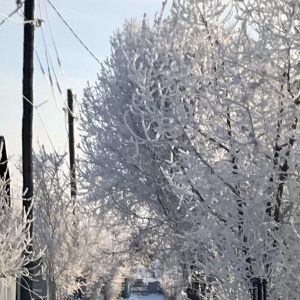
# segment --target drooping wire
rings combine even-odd
[[[43,3],[44,8],[46,15],[47,21],[49,28],[53,45],[55,50],[57,62],[60,69],[62,75],[66,84],[67,80],[64,73],[60,57],[57,46],[55,40],[51,24],[48,12],[47,6],[45,2],[45,0],[43,0]],[[55,72],[54,69],[52,61],[51,60],[51,65],[57,79],[57,77]],[[60,86],[57,80],[58,89],[60,90],[61,94],[62,94]],[[66,104],[63,106],[66,107]],[[65,108],[63,108],[63,109],[64,110]],[[67,129],[66,131],[68,132]]]
[[[49,85],[51,85],[49,81],[48,80],[47,76],[41,61],[37,51],[36,50],[35,48],[35,54],[37,58],[39,64],[42,72],[46,81]]]
[[[45,3],[45,1],[43,1],[43,3],[46,15],[47,21],[49,28],[52,40],[56,54],[57,61],[61,71],[64,76],[64,72],[62,67],[61,60],[59,55],[57,46],[55,41],[54,36],[52,29],[50,20],[47,7]]]
[[[57,88],[61,96],[63,97],[61,88],[59,82],[58,78],[55,71],[52,61],[51,57],[50,60],[50,65],[54,75],[56,82]]]
[[[48,70],[48,74],[52,92],[54,99],[55,99],[57,108],[61,111],[62,111],[57,99],[54,87],[53,78],[52,80],[51,69],[54,76],[59,93],[63,99],[62,91],[53,65],[51,57],[48,50],[48,46],[46,41],[45,34],[43,28],[43,26],[41,26],[42,36],[44,47],[47,65]],[[42,13],[41,9],[40,0],[39,3],[40,17],[42,17]]]
[[[57,152],[52,141],[50,136],[48,132],[41,116],[38,110],[38,108],[47,102],[49,101],[47,100],[40,104],[35,106],[24,96],[23,96],[35,109],[41,122],[45,132],[53,148],[56,155],[57,155]],[[36,50],[35,49],[35,53],[40,66],[42,72],[47,83],[50,85],[49,80],[48,82],[47,76],[41,61],[39,56]],[[65,129],[67,133],[67,137],[69,134],[67,127],[67,110],[66,108],[62,108],[64,109],[60,110],[64,112],[65,124]],[[65,144],[64,151],[65,153],[66,151],[66,146]],[[68,138],[67,139],[68,141]]]
[[[45,72],[40,59],[38,58],[39,63],[46,80],[51,87],[54,98],[55,98],[56,104],[60,111],[64,113],[65,123],[65,129],[68,137],[68,135],[69,135],[67,127],[67,112],[68,108],[66,104],[66,100],[63,96],[62,91],[54,66],[53,61],[50,54],[46,40],[45,33],[45,32],[42,27],[42,29],[43,41],[46,55],[49,72],[51,75],[51,70],[55,78],[57,87],[64,104],[62,108],[61,109],[57,101],[55,92],[54,90],[53,81],[51,81],[51,85],[47,79],[47,76],[45,76]],[[55,42],[54,35],[52,31],[50,19],[47,10],[47,8],[44,0],[43,2],[44,6],[44,10],[46,11],[47,20],[51,34],[53,44],[55,49],[57,61],[61,71],[63,78],[64,76],[65,82],[67,81],[64,73],[62,68],[62,64],[59,56],[58,49]],[[42,17],[41,1],[43,0],[39,0],[39,6],[40,14]],[[37,57],[38,55],[36,51]]]
[[[52,3],[50,0],[47,0],[47,1],[53,9],[63,22],[76,38],[89,53],[100,65],[102,65],[98,58],[94,55],[91,51],[79,37],[70,26],[65,20],[56,8]]]

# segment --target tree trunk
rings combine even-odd
[[[267,300],[267,281],[268,280],[259,278],[255,278],[252,281],[253,283],[252,300]]]

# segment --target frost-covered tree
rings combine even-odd
[[[155,44],[150,44],[156,37],[156,33],[149,30],[149,25],[144,19],[144,22],[128,22],[125,26],[125,31],[117,32],[112,39],[113,53],[111,59],[104,64],[112,66],[108,70],[104,67],[97,86],[86,89],[85,94],[87,100],[83,104],[82,122],[83,138],[82,149],[88,159],[83,161],[81,169],[83,177],[88,184],[89,193],[91,200],[99,200],[105,210],[117,209],[123,213],[124,221],[130,225],[134,222],[132,248],[143,251],[155,235],[159,240],[168,233],[170,223],[179,217],[173,213],[173,207],[176,197],[171,190],[166,189],[168,183],[160,168],[168,157],[168,150],[161,145],[161,150],[146,142],[137,146],[135,134],[143,135],[141,119],[133,113],[129,115],[126,122],[131,124],[130,130],[125,126],[124,119],[127,108],[132,102],[131,98],[136,88],[134,78],[130,79],[130,75],[127,63],[129,59],[134,67],[139,67],[142,72],[148,72],[147,68],[152,62],[147,53],[156,55]],[[159,84],[159,73],[152,75],[157,79],[155,84]],[[157,60],[162,59],[161,67],[165,56],[163,52]],[[152,86],[151,93],[155,94],[156,87]],[[157,69],[161,68],[158,62]],[[106,180],[109,176],[111,180]]]
[[[8,171],[8,164],[4,140],[4,138],[0,136],[0,160],[1,164],[0,169],[1,169],[0,184],[0,278],[5,278],[9,277],[16,278],[23,276],[28,276],[29,274],[27,267],[30,263],[39,259],[41,253],[34,250],[28,250],[28,245],[32,245],[32,240],[27,229],[30,225],[31,221],[27,219],[26,213],[18,206],[22,198],[22,195],[17,195],[15,191],[11,191],[10,184],[11,186],[10,177]]]
[[[112,251],[116,250],[118,245],[115,245],[113,236],[102,224],[101,220],[95,212],[96,208],[85,203],[83,196],[79,195],[76,199],[70,197],[70,183],[69,176],[66,175],[68,169],[65,160],[66,156],[55,153],[48,153],[42,146],[39,152],[34,155],[35,206],[35,221],[34,234],[35,244],[45,250],[42,258],[44,269],[44,274],[47,280],[52,299],[65,299],[67,295],[72,294],[79,289],[83,288],[85,292],[89,294],[93,292],[93,288],[101,278],[107,276],[118,260],[111,255]]]
[[[40,254],[37,252],[28,252],[27,246],[33,242],[27,233],[26,229],[29,224],[24,213],[22,216],[22,210],[15,205],[17,199],[12,193],[11,197],[7,195],[7,182],[0,180],[0,277],[15,277],[26,276],[29,274],[26,267],[29,262],[38,260]]]
[[[81,128],[87,133],[83,138],[83,150],[88,158],[83,164],[83,175],[88,182],[91,198],[100,200],[107,209],[114,207],[122,211],[129,220],[135,218],[135,226],[139,227],[135,235],[133,245],[143,253],[156,245],[156,251],[171,247],[180,248],[181,240],[175,238],[175,234],[183,234],[182,218],[185,217],[186,210],[184,206],[178,209],[181,200],[171,186],[163,171],[168,166],[168,162],[173,155],[169,144],[161,142],[161,133],[155,130],[164,123],[175,131],[180,127],[176,124],[167,124],[167,120],[172,109],[172,95],[185,89],[185,76],[192,80],[191,85],[198,85],[197,78],[193,76],[192,66],[194,46],[193,41],[207,40],[201,34],[186,36],[184,25],[178,23],[178,27],[174,28],[174,19],[163,20],[159,17],[152,28],[145,20],[141,23],[135,22],[127,23],[123,31],[116,34],[112,40],[113,51],[111,59],[106,62],[107,68],[104,67],[97,86],[86,89],[86,100],[83,104],[83,114],[84,121]],[[176,142],[171,135],[162,134],[168,140]],[[208,55],[204,46],[199,55]],[[175,65],[178,60],[182,60],[180,66]],[[181,134],[181,143],[185,140],[185,136]],[[151,107],[147,108],[144,104],[148,105],[152,100]],[[182,49],[176,46],[182,43]],[[185,110],[187,106],[178,109]],[[143,100],[144,95],[147,101]]]
[[[111,57],[105,62],[95,86],[86,88],[82,109],[83,150],[85,155],[83,168],[91,199],[100,201],[106,209],[119,209],[134,225],[139,227],[137,238],[140,246],[163,238],[164,243],[157,243],[156,254],[176,249],[184,278],[191,283],[187,285],[188,296],[194,300],[211,296],[217,299],[298,299],[297,292],[300,283],[298,274],[299,238],[299,144],[298,140],[299,98],[298,70],[299,42],[299,5],[294,1],[223,1],[179,0],[174,2],[169,16],[164,19],[159,15],[153,24],[133,22],[125,24],[124,29],[113,36]]]

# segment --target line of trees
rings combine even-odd
[[[44,250],[43,261],[46,277],[59,300],[80,287],[80,278],[85,278],[88,291],[96,298],[97,290],[106,285],[103,290],[109,300],[115,300],[120,290],[121,278],[137,260],[148,266],[157,259],[165,271],[162,280],[163,290],[173,299],[189,298],[193,300],[210,299],[227,300],[298,299],[300,242],[299,204],[300,176],[299,118],[300,90],[299,79],[300,7],[297,1],[285,0],[270,1],[266,0],[174,0],[169,13],[164,17],[166,2],[152,24],[146,19],[128,22],[111,37],[111,55],[103,64],[96,83],[86,88],[81,109],[81,149],[84,157],[78,162],[80,193],[74,210],[74,202],[69,195],[69,180],[64,171],[68,169],[64,155],[47,153],[42,147],[34,156],[35,204],[35,222],[34,237],[37,250]],[[0,220],[4,240],[14,232],[18,238],[9,239],[20,246],[15,247],[0,243],[0,257],[11,255],[0,268],[2,275],[25,273],[22,253],[29,242],[23,232],[27,222],[12,216],[14,212],[7,202],[5,182],[0,188]],[[112,278],[118,278],[118,287],[113,285]]]

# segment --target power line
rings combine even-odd
[[[55,7],[50,0],[47,0],[49,4],[50,4],[53,9],[64,23],[76,38],[83,46],[96,61],[101,65],[102,65],[98,58],[94,55],[91,51],[79,37],[70,26],[65,20]]]
[[[50,20],[46,3],[46,0],[43,0],[44,11],[45,11],[46,15],[46,22],[49,28],[51,36],[52,43],[54,47],[56,55],[56,59],[62,75],[64,80],[64,85],[67,86],[65,85],[69,86],[68,81],[63,70],[62,64],[59,53],[58,48],[55,41],[54,34],[52,29]],[[63,99],[64,100],[65,100],[62,95],[60,84],[58,81],[56,73],[54,69],[53,62],[49,53],[50,60],[50,64],[53,70],[55,76],[58,89]],[[42,0],[39,0],[40,15],[41,14],[42,16],[41,6],[41,2]],[[44,33],[43,31],[43,35],[44,37]]]
[[[19,6],[7,16],[0,22],[0,26],[2,25],[8,20],[15,14],[18,13],[18,12],[21,8],[23,6]]]
[[[51,70],[55,70],[54,69],[48,50],[45,47],[45,52],[47,63],[48,73],[49,81],[48,79],[45,70],[43,66],[40,58],[37,51],[35,49],[35,53],[42,72],[47,83],[50,87],[52,92],[52,94],[56,103],[57,108],[61,111],[63,110],[59,106],[55,91],[54,86],[53,80],[51,74]],[[55,71],[52,72],[54,72],[54,76],[56,81],[57,88],[58,86],[59,93],[61,96],[63,98],[60,86],[58,82],[58,79],[56,75]],[[51,66],[51,68],[50,70],[50,66]]]
[[[51,85],[46,75],[46,74],[45,70],[43,66],[40,58],[37,51],[35,49],[35,53],[41,69],[42,73],[43,74],[45,79],[47,83],[47,84]]]
[[[39,114],[38,108],[47,102],[49,101],[47,100],[40,104],[35,106],[33,106],[36,111],[41,122],[44,130],[56,155],[58,155],[53,142],[47,129],[40,113]],[[38,54],[36,50],[35,53],[38,60],[41,70],[47,83],[51,86],[53,95],[56,101],[58,107],[57,99],[56,100],[55,92],[53,87],[50,83],[47,78],[46,73],[43,67],[42,63]],[[64,121],[65,129],[67,133],[67,137],[69,134],[67,126],[67,110],[66,108],[60,109],[58,106],[59,109],[60,111],[64,112],[64,116],[65,120]],[[68,137],[67,138],[66,143],[64,149],[64,153],[66,150],[68,140]],[[64,105],[66,106],[65,102]],[[63,98],[62,94],[61,95]],[[33,105],[31,102],[30,103]]]
[[[56,44],[54,37],[54,36],[51,25],[50,19],[48,13],[47,7],[45,1],[43,1],[44,8],[45,10],[48,23],[49,29],[50,29],[50,33],[52,38],[52,40],[55,50],[57,58],[57,61],[61,71],[64,76],[64,73],[62,67],[60,58]]]
[[[60,111],[64,113],[64,118],[66,118],[67,108],[66,110],[65,105],[65,100],[62,94],[62,90],[56,73],[48,46],[46,40],[45,33],[42,26],[41,28],[44,47],[46,59],[48,69],[49,81],[47,78],[45,70],[36,50],[36,55],[41,68],[43,74],[46,81],[50,87],[57,107]],[[66,78],[62,68],[62,64],[59,55],[51,25],[50,19],[47,11],[47,7],[45,1],[43,1],[44,9],[46,12],[46,18],[50,31],[53,45],[55,49],[57,61],[62,75],[66,82]],[[64,108],[61,108],[56,97],[56,93],[55,92],[51,73],[53,73],[59,93],[64,102]],[[53,144],[49,135],[44,125],[43,126],[50,141],[55,152]],[[41,0],[39,0],[39,5],[40,17],[42,18]],[[67,133],[67,136],[70,136],[67,127],[66,128],[67,123],[66,119],[64,121],[65,125],[65,129]],[[66,150],[67,143],[64,150]],[[38,117],[41,119],[41,116]]]
[[[63,101],[65,101],[64,97],[63,97],[61,85],[58,78],[49,49],[48,45],[47,44],[45,33],[43,27],[44,26],[40,26],[42,34],[42,38],[44,47],[45,55],[47,66],[49,81],[47,78],[45,73],[45,69],[43,68],[41,60],[39,59],[37,51],[36,52],[37,57],[43,73],[47,83],[48,83],[51,88],[52,93],[58,109],[62,112],[64,109],[61,108],[58,102],[54,86],[54,83],[56,83],[57,91],[58,89],[59,94]],[[53,42],[57,58],[57,61],[62,74],[66,82],[66,80],[65,75],[62,69],[62,65],[59,56],[53,33],[50,24],[51,23],[48,14],[46,10],[47,19],[50,31],[51,31],[52,42]],[[41,0],[39,2],[39,6],[40,16],[42,19]],[[45,1],[43,1],[45,10],[47,9],[46,6]]]
[[[44,104],[48,102],[48,100],[45,101],[38,105],[34,105],[28,98],[23,95],[23,98],[35,109],[40,120],[43,128],[53,149],[56,156],[58,156],[58,152],[56,150],[53,142],[48,131],[41,115],[38,109]]]

